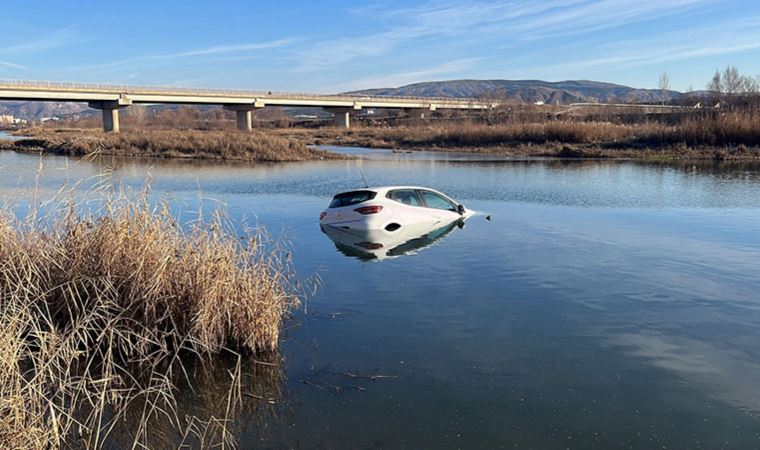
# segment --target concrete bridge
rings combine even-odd
[[[498,104],[474,99],[345,95],[294,94],[251,91],[109,85],[28,81],[0,81],[0,100],[29,101],[86,102],[92,108],[102,110],[104,131],[119,132],[119,110],[133,104],[171,104],[220,105],[229,110],[236,111],[237,127],[242,130],[252,130],[252,111],[269,106],[321,107],[335,114],[336,125],[349,128],[351,115],[365,108],[384,108],[401,109],[423,115],[427,111],[442,109],[471,110],[485,110],[493,108]]]

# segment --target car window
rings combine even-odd
[[[419,191],[422,198],[424,202],[426,207],[431,208],[445,210],[457,211],[457,207],[454,203],[443,197],[435,193],[430,191]]]
[[[352,192],[347,192],[336,195],[331,202],[328,208],[334,208],[355,205],[373,199],[376,195],[376,193],[371,191],[350,191]]]
[[[391,199],[407,205],[414,206],[421,206],[420,202],[414,190],[396,190],[390,192],[388,196]]]

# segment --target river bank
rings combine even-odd
[[[492,125],[476,123],[436,123],[407,126],[353,128],[280,129],[275,131],[277,135],[309,145],[345,146],[407,150],[450,151],[536,157],[636,159],[655,160],[760,160],[760,129],[754,126],[752,121],[742,116],[728,116],[716,119],[687,121],[674,125],[652,122],[628,124],[603,122],[553,121],[537,123],[505,123]]]
[[[0,140],[0,150],[11,150],[21,152],[42,152],[72,156],[85,156],[106,155],[144,157],[219,160],[261,162],[303,161],[321,159],[337,159],[343,157],[331,153],[308,148],[304,142],[261,131],[246,133],[234,131],[158,130],[125,131],[117,134],[111,134],[91,129],[43,129],[37,128],[21,130],[15,135],[27,137],[21,140]]]
[[[0,149],[28,152],[46,152],[73,156],[104,155],[266,162],[297,161],[346,158],[336,154],[311,148],[315,146],[336,146],[490,154],[519,157],[589,158],[600,159],[635,159],[655,161],[694,160],[726,160],[747,161],[760,160],[760,128],[755,126],[755,117],[748,113],[728,113],[718,116],[691,116],[673,124],[649,121],[626,123],[599,121],[553,120],[526,122],[506,122],[491,124],[467,121],[447,122],[421,122],[416,124],[388,126],[359,126],[349,129],[335,127],[259,129],[244,133],[236,130],[150,129],[127,130],[117,134],[108,134],[95,129],[61,128],[37,128],[19,130],[15,134],[27,138],[16,142],[0,141]]]

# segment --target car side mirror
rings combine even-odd
[[[465,209],[463,205],[462,204],[458,204],[460,205],[457,205],[457,212],[461,215],[463,215],[465,213]]]

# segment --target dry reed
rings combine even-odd
[[[544,117],[540,119],[533,118],[529,121],[505,121],[491,124],[467,120],[420,123],[413,125],[356,128],[351,130],[328,128],[309,130],[278,130],[281,135],[310,144],[358,146],[376,148],[451,150],[479,152],[492,152],[538,156],[654,158],[665,155],[684,158],[729,159],[760,159],[760,128],[757,114],[751,111],[721,112],[710,112],[668,118],[658,121],[643,117],[628,121],[590,121]]]
[[[275,136],[268,132],[256,130],[251,132],[178,130],[124,131],[120,133],[104,133],[98,130],[51,130],[50,129],[25,129],[21,133],[30,138],[13,142],[0,143],[0,149],[33,152],[39,151],[76,156],[107,155],[170,158],[203,159],[262,162],[299,161],[330,158],[337,158],[337,155],[308,148],[305,144],[283,137]]]
[[[239,367],[230,373],[224,416],[188,421],[178,409],[174,397],[178,378],[190,381],[183,361],[209,359],[225,349],[262,354],[276,352],[281,324],[296,301],[283,251],[267,249],[254,231],[241,238],[222,214],[184,226],[173,217],[166,203],[151,204],[146,191],[140,195],[112,192],[101,198],[104,206],[94,209],[74,200],[73,193],[59,193],[54,200],[42,203],[32,199],[27,214],[19,219],[8,206],[0,210],[0,353],[0,447],[13,448],[103,447],[136,404],[141,404],[140,417],[128,432],[136,449],[149,443],[150,422],[160,419],[205,443],[213,434],[224,447],[235,443],[228,426],[232,415],[241,402]]]

